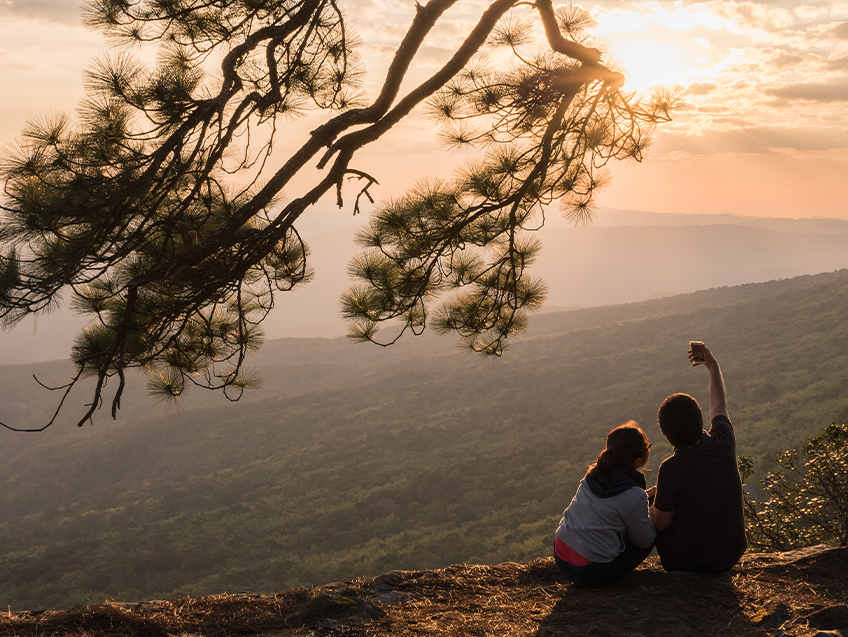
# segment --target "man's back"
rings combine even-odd
[[[735,440],[732,425],[725,415],[713,417],[711,429],[693,446],[678,450],[661,464],[658,474],[656,508],[675,512],[673,524],[658,535],[656,545],[665,569],[704,572],[722,572],[732,568],[745,550],[747,543],[744,526],[741,480],[737,468]]]

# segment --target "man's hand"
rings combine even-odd
[[[648,497],[655,497],[657,488],[656,486],[653,486],[645,490]]]
[[[695,366],[703,364],[709,370],[710,378],[710,386],[709,390],[710,400],[710,420],[719,415],[728,416],[726,402],[726,393],[724,383],[719,364],[707,346],[703,344],[704,361],[696,361],[690,348],[688,354],[693,366]]]
[[[702,345],[704,360],[702,361],[696,360],[691,349],[687,351],[689,359],[693,366],[702,365],[706,366],[710,371],[714,365],[717,365],[717,361],[708,348],[704,345]]]

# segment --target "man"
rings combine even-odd
[[[703,418],[700,406],[694,398],[686,394],[674,394],[664,401],[658,412],[658,420],[661,431],[674,448],[674,454],[662,462],[658,471],[656,495],[652,508],[653,518],[659,533],[655,544],[665,570],[716,573],[727,571],[737,563],[747,546],[744,525],[742,487],[737,465],[734,431],[728,416],[724,383],[719,365],[709,349],[703,346],[703,360],[698,360],[690,349],[689,358],[693,366],[704,365],[709,371],[709,387],[711,427],[709,432],[703,431]]]

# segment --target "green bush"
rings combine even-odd
[[[827,542],[834,542],[843,547],[848,546],[848,426],[833,423],[821,434],[808,440],[803,447],[803,465],[796,450],[787,450],[777,460],[784,470],[771,471],[760,483],[759,498],[755,499],[746,488],[744,505],[749,547],[757,551],[782,551]],[[739,466],[743,478],[751,477],[753,469],[753,457],[740,455]]]

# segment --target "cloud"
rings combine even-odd
[[[592,16],[597,23],[599,32],[606,35],[614,33],[624,32],[628,33],[646,30],[656,20],[653,15],[645,11],[630,11],[617,8],[607,11],[605,7],[596,5],[593,9]]]
[[[82,0],[0,0],[0,16],[28,20],[41,20],[63,24],[76,26],[80,24],[80,11]]]
[[[826,67],[831,70],[848,70],[848,55],[835,59],[827,62]]]
[[[848,101],[848,76],[841,76],[825,82],[809,82],[789,84],[783,87],[766,89],[762,91],[767,95],[789,100],[799,100],[819,102],[835,102]]]
[[[725,131],[710,131],[700,135],[659,135],[653,148],[654,153],[670,154],[683,152],[693,155],[708,155],[734,153],[757,154],[772,154],[778,149],[789,149],[801,151],[819,151],[848,148],[848,129],[835,127],[800,126],[788,126],[784,127],[759,127],[741,128]]]
[[[834,28],[833,32],[837,39],[848,40],[848,22],[843,22]]]
[[[800,65],[806,60],[805,56],[797,54],[784,52],[769,60],[769,64],[779,69],[791,68]]]
[[[779,33],[790,27],[795,23],[796,19],[788,8],[773,6],[778,3],[764,3],[747,0],[732,2],[724,0],[708,0],[702,3],[695,3],[687,7],[693,15],[701,14],[702,18],[698,21],[704,27],[714,30],[725,30],[729,32],[757,39],[770,39],[767,34]]]
[[[686,94],[693,95],[703,95],[708,93],[716,89],[717,85],[715,83],[705,82],[695,82],[686,87]]]
[[[26,60],[22,57],[4,49],[0,49],[0,72],[9,73],[26,73],[38,70],[44,68],[40,65]]]
[[[743,117],[733,116],[726,117],[717,117],[713,118],[713,123],[718,126],[722,126],[725,128],[731,127],[737,129],[752,128],[754,123],[749,119]]]
[[[706,104],[697,107],[698,113],[711,115],[714,114],[720,114],[737,111],[734,107],[724,104]]]

